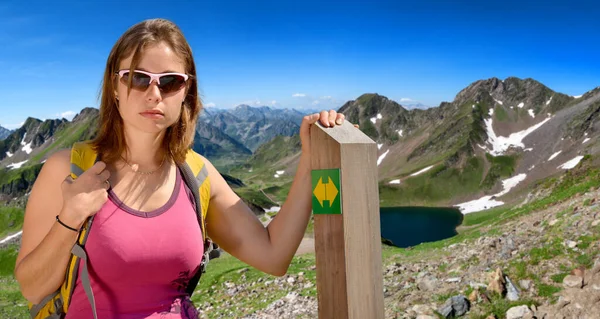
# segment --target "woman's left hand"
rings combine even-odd
[[[315,113],[310,115],[306,115],[303,119],[300,128],[300,137],[302,148],[302,156],[306,156],[310,155],[310,126],[320,120],[321,124],[325,127],[335,127],[336,125],[340,125],[344,122],[345,118],[344,114],[338,113],[334,110],[326,111],[324,110],[319,113]]]

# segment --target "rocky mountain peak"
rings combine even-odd
[[[230,113],[239,118],[245,121],[257,121],[264,120],[265,116],[265,112],[262,108],[254,107],[244,104],[242,104],[235,107]]]
[[[536,106],[542,106],[552,97],[558,94],[541,83],[531,78],[522,79],[515,77],[509,77],[503,80],[494,77],[489,79],[476,81],[468,86],[457,94],[454,100],[454,104],[458,105],[462,105],[470,101],[470,103],[483,103],[492,106],[496,104],[509,106],[517,106],[522,103],[525,105]]]
[[[85,107],[87,108],[82,109],[80,113],[79,113],[73,118],[72,122],[78,122],[97,117],[99,114],[99,110],[95,108],[89,107]]]
[[[344,113],[349,120],[354,123],[359,123],[359,118],[368,118],[389,115],[394,116],[408,112],[406,109],[396,102],[376,93],[368,93],[362,95],[355,100],[347,101],[337,112]]]
[[[42,122],[42,121],[36,118],[32,117],[28,117],[25,121],[23,125],[18,130],[24,131],[28,131],[32,128],[39,126]]]

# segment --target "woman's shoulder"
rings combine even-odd
[[[43,164],[41,170],[36,178],[34,188],[40,188],[44,192],[54,189],[62,183],[65,177],[69,175],[71,170],[70,163],[70,149],[62,149],[57,151],[56,151],[49,156]]]
[[[54,169],[61,169],[59,168],[70,170],[71,150],[67,148],[56,151],[48,157],[43,166]]]

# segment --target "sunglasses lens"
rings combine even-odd
[[[134,72],[133,74],[131,86],[135,89],[144,90],[148,88],[150,81],[151,77],[147,75],[142,73]],[[122,80],[125,85],[128,85],[129,79],[129,72],[125,72],[122,77]]]
[[[184,77],[177,75],[165,75],[160,78],[160,82],[159,89],[165,93],[169,93],[174,92],[179,90],[184,86],[185,82],[185,81]]]

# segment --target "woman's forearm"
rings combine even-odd
[[[311,173],[310,158],[306,155],[302,155],[291,187],[286,200],[277,214],[267,227],[272,249],[272,261],[281,267],[281,275],[285,273],[304,236],[308,222],[310,218],[312,208],[311,181]]]
[[[70,258],[71,250],[77,239],[77,233],[68,229],[56,222],[55,222],[49,232],[35,249],[30,252],[27,256],[23,258],[15,270],[15,278],[19,283],[22,294],[26,299],[34,304],[39,303],[45,297],[58,289],[63,282],[65,277],[67,264]],[[61,214],[61,220],[68,224],[62,217],[65,214]]]

